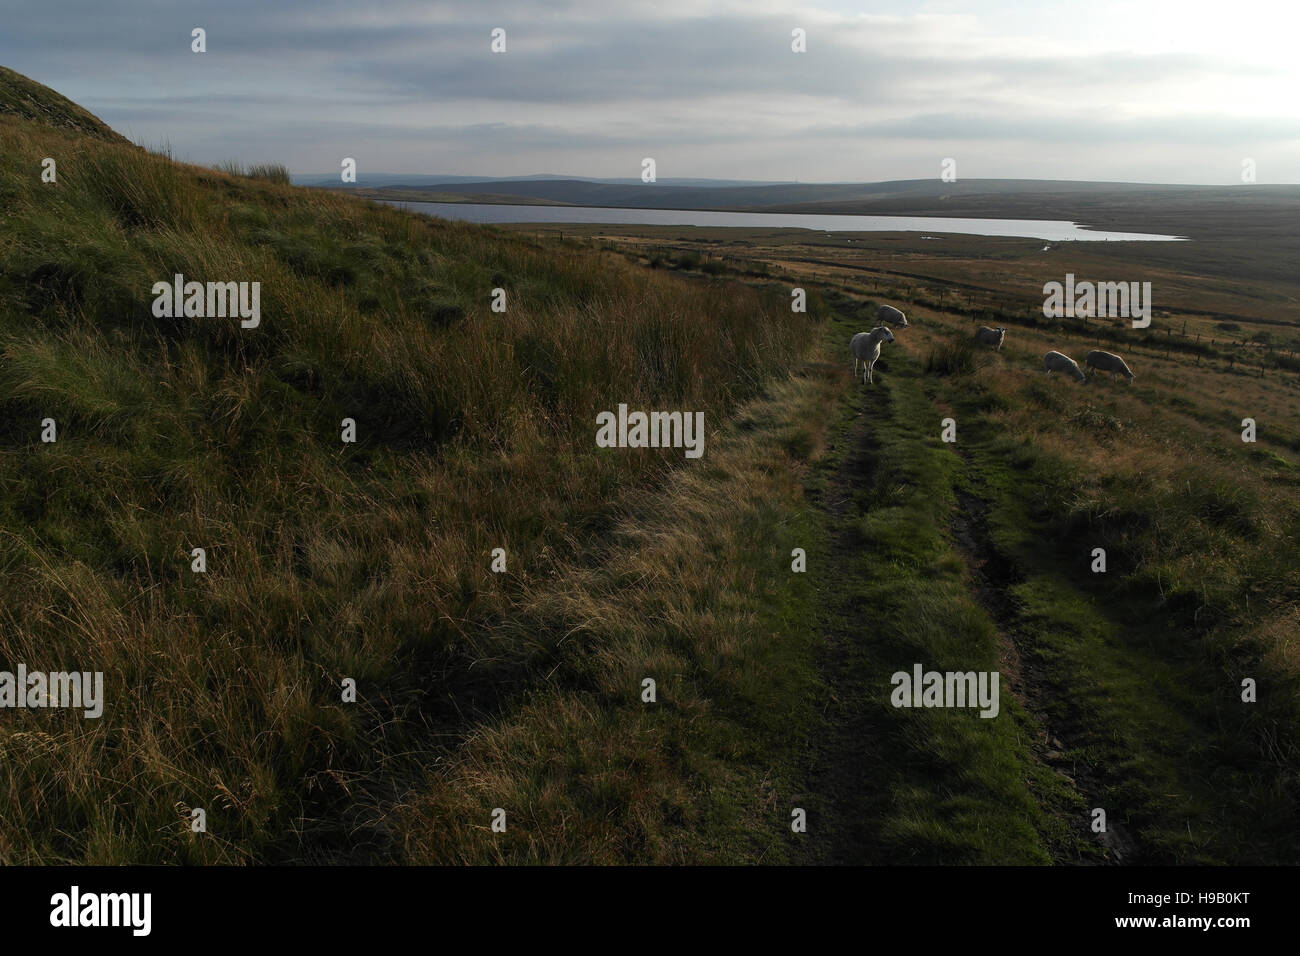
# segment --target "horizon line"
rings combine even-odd
[[[1004,177],[965,177],[945,184],[951,186],[973,182],[1016,182],[1103,185],[1158,186],[1182,188],[1221,188],[1244,186],[1300,187],[1300,182],[1284,183],[1238,182],[1216,183],[1184,183],[1128,180],[1052,179],[1008,176]],[[387,176],[456,177],[466,181],[455,185],[496,182],[518,182],[543,179],[600,184],[614,182],[639,183],[638,177],[605,177],[539,173],[477,177],[471,174],[455,173],[391,172],[380,171],[361,175],[372,177]],[[770,180],[698,176],[659,177],[656,182],[643,184],[651,186],[678,181],[695,181],[749,184],[757,186],[862,186],[936,182],[936,178],[836,181]],[[339,175],[336,171],[320,172],[290,173],[290,177],[334,177]],[[367,188],[357,183],[340,183],[342,187]],[[746,188],[742,185],[718,188]]]

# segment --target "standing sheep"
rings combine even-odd
[[[890,325],[900,328],[904,328],[908,327],[908,322],[904,313],[896,308],[887,305],[883,305],[878,309],[877,318],[879,326]]]
[[[993,346],[996,350],[1000,350],[1002,344],[1005,336],[1005,328],[1000,327],[996,329],[982,326],[976,331],[974,337],[977,344]]]
[[[1086,376],[1075,361],[1062,353],[1055,351],[1048,351],[1044,357],[1044,372],[1048,374],[1054,371],[1069,371],[1080,382],[1086,381]]]
[[[1111,372],[1113,380],[1116,372],[1126,376],[1127,380],[1131,385],[1135,377],[1123,359],[1119,356],[1103,350],[1093,350],[1088,353],[1085,359],[1085,368],[1089,370],[1093,368]]]
[[[894,336],[888,328],[878,327],[868,332],[861,332],[854,335],[850,344],[850,350],[855,362],[854,371],[856,380],[858,361],[864,362],[864,384],[873,382],[872,373],[875,362],[879,359],[882,342],[894,342]]]

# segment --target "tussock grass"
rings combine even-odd
[[[226,161],[218,164],[216,168],[231,175],[269,182],[281,185],[289,185],[291,177],[287,167],[282,164],[253,164],[246,167],[238,161]]]
[[[925,373],[942,376],[968,375],[975,371],[976,363],[976,352],[973,343],[966,338],[956,337],[941,343],[933,345],[927,353],[923,369]]]

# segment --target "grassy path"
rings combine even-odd
[[[927,374],[917,357],[893,347],[871,386],[847,385],[832,443],[809,485],[827,530],[829,564],[818,578],[824,697],[818,707],[823,723],[810,763],[813,821],[804,850],[810,863],[1198,863],[1295,861],[1294,804],[1284,795],[1285,771],[1262,757],[1232,708],[1232,688],[1172,620],[1157,628],[1130,603],[1105,598],[1087,566],[1086,538],[1060,535],[1047,517],[1074,479],[1061,462],[997,426],[977,383]],[[892,708],[889,675],[921,663],[926,670],[999,670],[1003,708],[995,719],[980,719],[973,710]],[[829,351],[859,328],[842,317],[831,329]],[[941,418],[958,421],[958,442],[939,441]],[[1094,807],[1106,810],[1106,830],[1093,832]]]
[[[996,627],[968,589],[966,563],[947,538],[961,461],[938,440],[938,420],[906,355],[894,351],[872,387],[847,382],[835,444],[814,481],[813,489],[828,527],[830,563],[819,576],[820,628],[827,641],[821,664],[825,682],[824,731],[812,760],[816,812],[806,848],[809,863],[1045,863],[1076,846],[1060,810],[1077,801],[1058,778],[1036,762],[1031,744],[1037,731],[1033,718],[1013,696],[1003,693],[999,717],[985,720],[970,710],[896,709],[890,705],[891,675],[920,663],[927,670],[998,670],[1004,650]],[[850,329],[844,325],[831,335],[847,342]]]

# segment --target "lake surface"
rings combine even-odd
[[[532,205],[384,201],[391,205],[442,218],[483,223],[559,223],[702,226],[707,227],[739,227],[798,228],[827,232],[910,231],[1032,238],[1053,241],[1186,241],[1176,236],[1089,230],[1069,221],[887,216],[720,212],[716,211]]]

